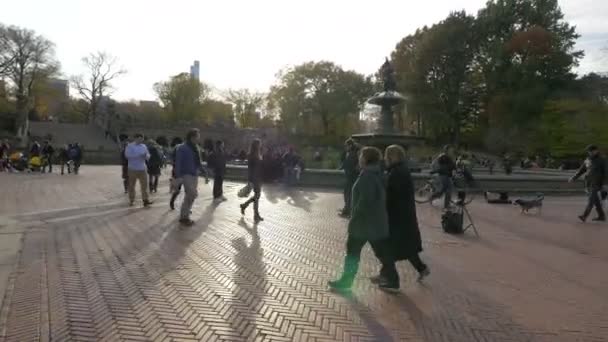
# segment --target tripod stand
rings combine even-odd
[[[461,225],[463,228],[463,233],[467,231],[468,229],[472,228],[476,236],[479,237],[479,235],[471,215],[467,207],[466,200],[465,202],[466,197],[466,193],[463,191],[458,191],[458,200],[456,203],[456,208],[455,212],[459,214],[461,219]],[[468,225],[464,226],[465,214],[468,221]]]

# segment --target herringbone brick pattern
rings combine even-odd
[[[119,168],[83,168],[81,176],[62,177],[55,175],[0,175],[0,184],[16,197],[0,200],[0,215],[16,219],[26,232],[0,315],[1,341],[421,341],[608,341],[608,276],[605,271],[608,261],[608,225],[577,225],[573,221],[580,199],[549,199],[542,216],[521,216],[514,208],[475,203],[472,208],[482,238],[445,236],[438,227],[439,212],[428,205],[419,207],[425,251],[422,256],[431,265],[432,275],[422,284],[415,282],[415,271],[408,265],[399,265],[403,285],[400,294],[387,294],[370,284],[367,278],[379,270],[370,250],[364,252],[360,274],[351,295],[328,292],[326,283],[341,271],[347,223],[336,216],[341,196],[333,192],[288,190],[274,186],[265,188],[261,208],[265,221],[254,226],[249,212],[243,219],[238,211],[237,184],[226,184],[227,202],[217,204],[210,201],[210,187],[202,184],[194,213],[195,227],[180,229],[174,212],[168,211],[166,181],[156,197],[157,202],[151,209],[127,208],[120,186]]]

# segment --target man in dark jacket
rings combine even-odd
[[[211,153],[208,161],[209,167],[213,172],[214,179],[213,192],[213,196],[215,200],[225,201],[226,199],[223,195],[223,181],[226,170],[226,161],[227,157],[224,149],[224,145],[223,141],[219,140],[216,143],[215,149]]]
[[[456,169],[455,156],[455,149],[452,145],[447,145],[442,149],[444,150],[433,162],[431,173],[437,173],[442,187],[432,196],[434,200],[444,194],[444,209],[448,209],[450,205],[453,185],[452,177]]]
[[[83,154],[82,147],[78,144],[80,143],[75,142],[70,148],[68,152],[70,160],[73,162],[74,170],[74,174],[78,174],[81,164],[83,156]]]
[[[68,152],[69,151],[71,147],[68,145],[63,145],[59,150],[59,162],[61,166],[61,175],[64,175],[64,170],[67,165],[67,169],[68,173],[72,173],[71,172],[70,160]]]
[[[127,194],[128,192],[128,160],[125,155],[125,149],[129,142],[125,140],[122,144],[120,152],[120,156],[122,169],[122,177],[123,181],[124,193]]]
[[[348,139],[345,143],[345,154],[343,155],[342,162],[340,169],[344,171],[345,177],[346,179],[343,192],[345,205],[340,214],[342,217],[349,217],[351,212],[351,200],[352,188],[359,175],[359,149],[354,140]]]
[[[584,175],[584,179],[588,194],[588,204],[583,214],[578,217],[582,222],[586,222],[586,221],[594,206],[598,215],[593,221],[606,221],[606,217],[601,204],[600,196],[605,180],[608,175],[607,172],[606,161],[600,154],[598,147],[594,145],[589,145],[586,150],[588,157],[575,175],[569,181],[573,182]]]
[[[176,148],[174,170],[177,183],[183,186],[185,191],[185,196],[180,213],[180,223],[187,226],[192,226],[194,223],[190,217],[192,207],[194,202],[198,195],[198,178],[203,168],[202,163],[200,150],[198,144],[200,137],[200,133],[198,129],[191,129],[187,134],[185,143],[180,145]]]
[[[34,142],[31,147],[30,152],[30,158],[34,157],[38,157],[40,156],[41,148],[40,143],[39,145],[38,141],[34,141]]]
[[[42,172],[43,174],[46,170],[47,165],[49,169],[49,173],[52,173],[53,159],[55,151],[53,147],[50,143],[49,141],[45,141],[43,146],[42,149],[42,157],[43,161]]]

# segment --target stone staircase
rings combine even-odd
[[[31,139],[37,139],[41,142],[50,136],[53,145],[58,146],[74,142],[78,142],[88,150],[116,150],[119,145],[110,138],[105,138],[105,132],[97,126],[86,124],[57,123],[53,122],[30,122],[30,131]]]

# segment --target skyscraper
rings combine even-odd
[[[200,78],[200,62],[197,60],[195,60],[193,65],[191,66],[190,67],[190,74],[194,79],[199,80]]]

